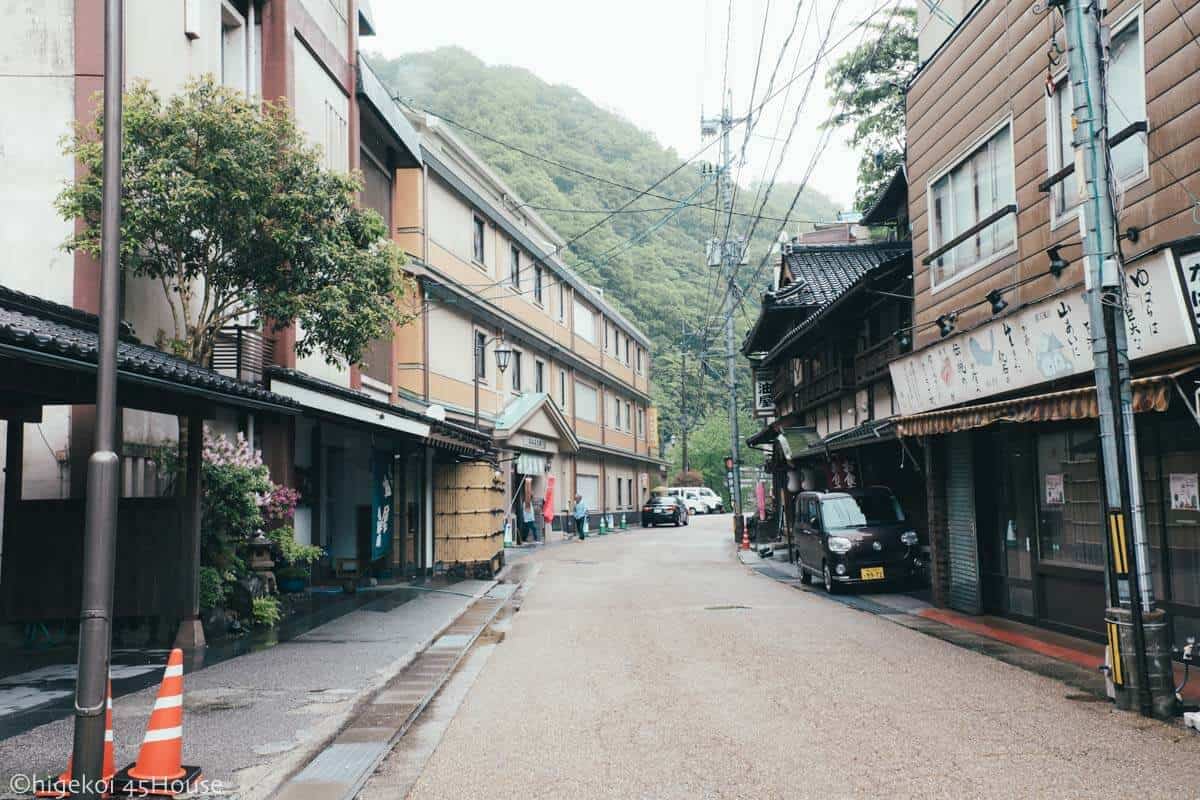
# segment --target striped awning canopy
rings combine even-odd
[[[1079,388],[989,403],[923,413],[896,419],[896,433],[902,437],[937,435],[983,427],[997,423],[1027,423],[1089,419],[1098,417],[1097,397],[1094,385]],[[1172,392],[1172,383],[1176,376],[1190,370],[1132,380],[1133,408],[1135,413],[1167,410]]]

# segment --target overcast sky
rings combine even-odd
[[[417,4],[395,0],[372,0],[378,34],[365,47],[390,57],[450,45],[462,46],[488,63],[523,66],[548,82],[574,86],[599,105],[625,117],[688,157],[703,145],[698,124],[702,107],[709,116],[720,112],[728,0],[609,0],[599,3],[546,0],[445,0]],[[776,80],[776,89],[797,73],[801,76],[767,105],[754,130],[741,176],[744,183],[776,168],[783,139],[787,134],[826,34],[834,57],[860,42],[862,31],[854,26],[886,0],[807,0]],[[760,101],[797,9],[792,0],[733,0],[728,76],[735,116],[746,115],[765,16],[768,22],[756,98]],[[821,124],[829,115],[824,59],[820,61],[796,131],[780,170],[780,180],[800,181],[812,162],[822,140]],[[853,202],[858,155],[847,147],[845,131],[836,131],[817,160],[809,184],[848,209]],[[734,133],[735,150],[741,147],[743,128]],[[840,7],[831,27],[833,8]]]

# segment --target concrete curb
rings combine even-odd
[[[448,629],[454,625],[472,605],[494,589],[499,582],[491,579],[468,599],[464,597],[464,606],[454,617],[425,639],[421,640],[403,656],[377,672],[373,679],[354,696],[348,710],[331,716],[322,723],[317,734],[304,743],[288,751],[287,755],[268,767],[250,783],[239,786],[238,797],[248,800],[264,800],[272,795],[321,751],[327,747],[356,717],[366,703],[424,652]]]
[[[276,787],[275,796],[282,798],[304,798],[308,800],[348,800],[356,795],[399,740],[412,725],[449,679],[478,639],[520,588],[520,584],[493,584],[475,597],[464,611],[432,638],[393,676],[358,701],[335,736],[322,742],[312,758],[306,758],[303,765]],[[467,633],[446,633],[450,628],[461,627],[464,617],[479,614]],[[412,693],[411,687],[405,688],[405,681],[422,686],[420,696],[413,700],[399,699]],[[437,675],[431,678],[425,676],[433,661]],[[416,676],[404,676],[411,666]]]

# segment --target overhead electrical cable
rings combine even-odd
[[[828,145],[831,134],[830,124],[836,112],[836,108],[831,111],[829,118],[823,127],[824,135],[820,145],[814,153],[804,177],[793,197],[789,210],[785,216],[790,216],[803,192],[821,154]],[[869,61],[874,58],[895,17],[895,13],[899,4],[899,0],[892,3],[892,9],[884,26],[875,41]],[[748,284],[754,285],[772,254],[772,250],[768,249],[764,254]],[[727,287],[727,292],[722,304],[722,309],[733,290],[734,285],[732,280]],[[734,308],[732,304],[726,314],[726,318],[734,313]],[[775,238],[784,231],[785,224],[780,226]],[[721,325],[725,324],[723,319]]]

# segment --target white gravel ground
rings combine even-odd
[[[689,528],[641,531],[550,548],[532,557],[543,565],[504,641],[495,649],[411,793],[417,798],[683,798],[716,797],[1122,798],[1193,797],[1200,791],[1200,741],[1190,732],[1113,710],[1108,704],[1067,699],[1074,691],[1064,685],[754,574],[734,560],[728,516],[695,519]],[[735,604],[749,609],[710,609]]]

